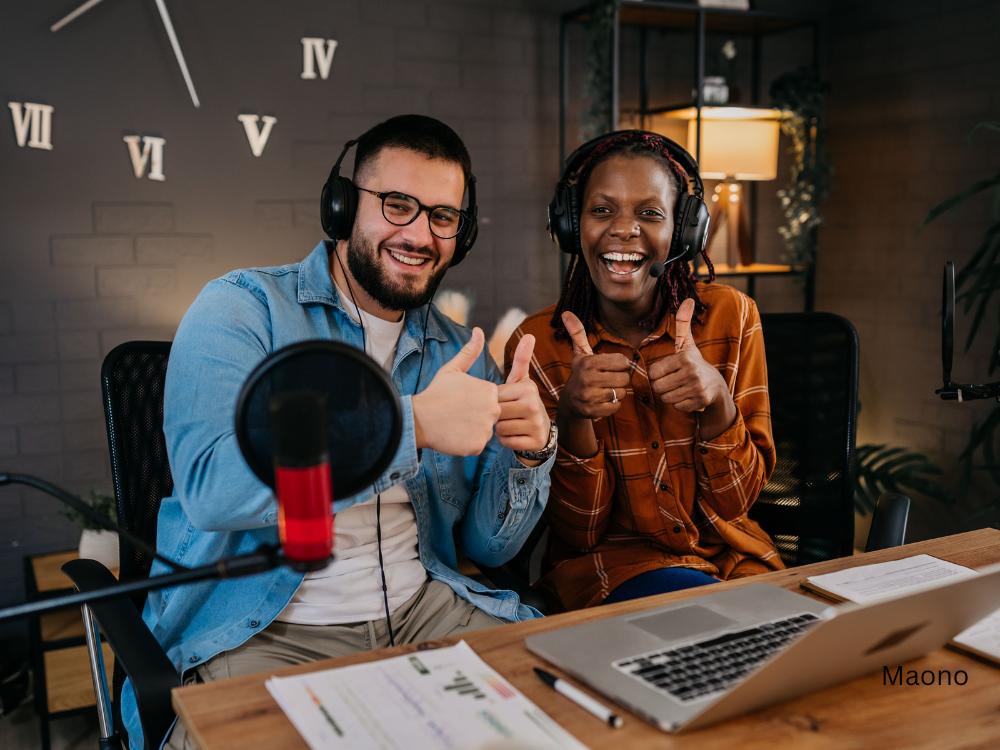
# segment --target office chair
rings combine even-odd
[[[761,314],[765,345],[773,437],[777,454],[776,468],[748,514],[771,536],[785,565],[792,567],[853,554],[854,533],[854,478],[859,349],[856,330],[846,318],[826,312]],[[498,587],[511,589],[544,613],[544,603],[530,584],[539,579],[541,550],[547,530],[542,519],[518,554],[501,568],[479,568]],[[886,493],[879,499],[865,551],[902,545],[910,502],[905,495]]]
[[[172,493],[173,485],[163,432],[163,398],[165,378],[171,342],[134,341],[122,344],[109,352],[102,366],[101,380],[119,525],[155,546],[157,517],[161,500]],[[178,673],[141,618],[145,593],[85,606],[84,613],[103,747],[112,748],[115,729],[127,744],[127,734],[120,720],[120,694],[126,675],[131,678],[141,719],[146,750],[156,750],[175,718],[170,702],[170,689],[181,685]],[[62,568],[81,592],[115,584],[114,576],[103,565],[92,560],[74,560]],[[148,577],[152,558],[120,539],[120,577],[122,581]],[[116,657],[113,680],[113,711],[104,677],[103,660],[93,621],[95,617]]]

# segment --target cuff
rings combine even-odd
[[[528,518],[533,524],[541,510],[534,503],[542,492],[547,497],[549,482],[549,475],[556,458],[555,453],[544,462],[535,467],[528,467],[521,463],[510,449],[503,448],[497,459],[501,462],[497,477],[507,476],[506,492],[500,492],[498,496],[498,505],[496,509],[497,523],[494,534],[488,541],[488,549],[493,552],[499,552],[506,548],[513,538],[523,531],[522,526]]]
[[[598,439],[598,450],[595,455],[587,458],[580,458],[565,450],[563,446],[559,445],[555,456],[556,462],[560,467],[561,470],[567,470],[577,473],[591,475],[602,469],[604,465],[604,447],[603,440]]]
[[[696,432],[695,451],[695,457],[696,463],[702,463],[708,466],[712,466],[714,462],[721,462],[724,468],[728,469],[728,459],[733,458],[735,454],[744,448],[747,438],[747,430],[741,413],[737,408],[737,415],[732,425],[725,431],[710,441],[701,440]]]

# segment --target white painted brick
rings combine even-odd
[[[176,327],[135,327],[107,330],[100,333],[101,358],[106,357],[109,352],[120,344],[131,341],[172,341],[176,331]]]
[[[101,360],[96,359],[89,361],[59,363],[59,375],[60,389],[65,391],[77,390],[82,391],[100,387],[100,378]]]
[[[16,366],[16,382],[18,394],[46,393],[58,391],[58,365],[53,364],[28,364]]]
[[[18,426],[59,421],[59,405],[58,398],[53,395],[16,395],[0,397],[0,426]]]
[[[106,423],[104,419],[99,419],[80,422],[65,423],[62,428],[62,441],[64,449],[68,451],[102,449],[108,446]]]
[[[287,229],[292,227],[292,203],[288,201],[257,201],[254,206],[255,223],[258,228],[265,229]]]
[[[166,203],[95,203],[93,207],[93,220],[95,234],[124,234],[173,232],[174,228],[174,210],[172,204]]]
[[[16,455],[18,451],[17,438],[17,431],[13,428],[0,428],[0,457],[7,457]]]
[[[97,275],[98,295],[104,297],[138,296],[165,294],[175,291],[177,281],[175,269],[171,267],[153,266],[128,268],[98,268]]]
[[[16,332],[23,333],[54,330],[55,326],[55,305],[49,301],[18,301],[12,303],[14,326]]]
[[[56,303],[56,322],[60,330],[101,329],[130,324],[136,318],[136,300],[122,299],[116,300],[108,299],[104,300],[60,301]]]
[[[11,395],[15,390],[15,381],[14,368],[11,366],[0,366],[0,396]]]
[[[24,455],[54,454],[62,450],[62,429],[57,425],[42,425],[38,426],[24,426],[17,429],[18,436],[19,452]]]
[[[67,480],[93,480],[102,479],[110,476],[110,463],[108,451],[104,450],[89,450],[77,452],[66,453],[64,459],[64,475]]]
[[[16,334],[11,336],[0,336],[0,364],[42,362],[56,360],[56,341],[54,336],[50,334]]]
[[[131,237],[119,236],[54,236],[50,238],[51,262],[56,266],[124,265],[134,262],[133,241]]]
[[[104,412],[101,391],[97,390],[62,393],[58,396],[59,410],[63,420],[67,421],[91,419],[103,417]]]
[[[57,335],[59,359],[63,361],[78,360],[87,360],[97,358],[100,354],[98,338],[98,332],[93,330],[87,331],[61,331]]]
[[[212,239],[210,235],[171,235],[169,236],[141,236],[136,239],[136,257],[138,262],[144,264],[166,264],[200,262],[211,260],[213,254]]]

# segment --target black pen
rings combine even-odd
[[[613,728],[621,728],[624,720],[602,704],[567,682],[543,670],[536,667],[534,671],[542,681],[606,723]]]

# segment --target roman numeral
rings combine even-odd
[[[34,103],[25,103],[15,102],[9,102],[8,106],[12,113],[13,123],[17,142],[19,147],[27,146],[33,148],[52,150],[51,137],[51,116],[54,110],[53,106]],[[30,141],[28,139],[30,129]]]
[[[162,181],[166,179],[163,173],[163,148],[166,142],[164,138],[145,136],[141,138],[136,135],[127,135],[122,139],[127,143],[135,177],[141,179],[146,171],[147,164],[149,164],[149,170],[148,179]],[[141,152],[139,146],[140,139],[143,144]]]
[[[325,40],[321,38],[302,38],[301,42],[303,46],[303,71],[301,75],[301,79],[316,79],[316,73],[314,64],[318,65],[320,77],[325,81],[328,77],[334,55],[338,42],[334,40]]]
[[[277,121],[275,117],[266,115],[260,118],[256,115],[248,114],[242,114],[237,117],[243,124],[252,152],[255,157],[259,157],[262,153],[270,134],[272,127]],[[259,118],[262,121],[263,125],[258,132],[257,122]]]

